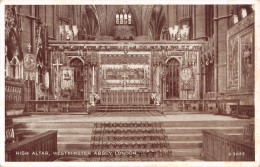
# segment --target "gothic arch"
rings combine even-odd
[[[144,18],[146,18],[143,25],[143,29],[142,27],[143,31],[142,29],[141,32],[145,33],[141,35],[148,35],[149,30],[150,26],[150,22],[152,13],[152,11],[155,5],[148,5],[146,11],[145,9],[145,13],[143,17]]]
[[[98,13],[96,8],[95,5],[86,5],[85,8],[85,13],[83,13],[81,22],[83,27],[85,28],[88,35],[93,36],[98,36],[96,35],[100,33],[100,21]],[[94,26],[97,26],[95,27],[93,27],[93,26],[94,23]]]
[[[70,67],[70,63],[75,59],[78,59],[82,61],[83,65],[85,64],[83,59],[81,57],[77,56],[74,57],[68,60],[70,61],[68,63]]]
[[[153,8],[152,13],[151,11],[151,16],[149,24],[149,28],[152,32],[153,41],[154,40],[160,40],[162,29],[163,31],[163,27],[165,27],[166,23],[166,16],[164,8],[164,6],[160,5],[155,5]]]
[[[166,64],[166,98],[171,99],[178,99],[180,96],[180,87],[179,83],[180,79],[179,73],[180,75],[180,68],[181,64],[179,60],[176,58],[173,57],[169,59]]]
[[[69,66],[73,68],[74,70],[74,86],[73,95],[70,97],[75,100],[80,100],[84,99],[84,82],[83,84],[84,76],[84,61],[79,57],[73,57],[69,62]],[[74,64],[72,64],[73,62]],[[74,62],[75,60],[75,63]]]
[[[171,61],[169,60],[174,59],[178,61],[181,66],[182,62],[181,59],[177,58],[179,57],[172,56],[172,57],[167,58],[165,62],[167,65],[168,61]]]

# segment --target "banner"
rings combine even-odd
[[[35,54],[31,54],[27,53],[29,54],[25,54],[24,59],[24,66],[25,72],[35,72],[36,68],[36,56]]]
[[[73,89],[74,85],[74,68],[68,67],[62,67],[61,70],[61,88],[62,90],[67,89]]]

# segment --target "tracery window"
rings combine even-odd
[[[124,9],[119,10],[116,14],[116,22],[117,26],[119,24],[127,25],[125,24],[132,24],[132,14],[126,10]]]

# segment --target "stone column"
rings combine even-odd
[[[87,86],[87,80],[88,82],[87,77],[87,71],[88,69],[86,64],[85,63],[83,71],[83,75],[84,89],[84,100],[87,100],[88,99]]]
[[[193,8],[195,8],[195,38],[198,39],[204,39],[202,38],[206,37],[206,15],[205,11],[206,6],[204,5],[197,5]]]
[[[214,15],[216,13],[213,18],[217,18],[215,22],[214,30],[214,34],[216,34],[215,40],[217,41],[216,44],[214,40],[215,47],[215,62],[216,76],[217,80],[214,81],[218,83],[217,84],[216,89],[217,93],[226,92],[226,87],[227,79],[226,81],[227,69],[227,33],[229,21],[228,17],[223,17],[229,15],[228,10],[228,5],[220,5],[215,8]]]
[[[177,16],[176,12],[177,14],[177,6],[173,5],[169,5],[168,15],[169,13],[168,17],[170,17],[168,19],[169,23],[169,27],[173,27],[173,26],[178,24],[177,21],[176,14]]]

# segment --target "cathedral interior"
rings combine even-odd
[[[255,161],[255,22],[255,10],[252,4],[246,5],[5,5],[5,161],[162,161]]]

